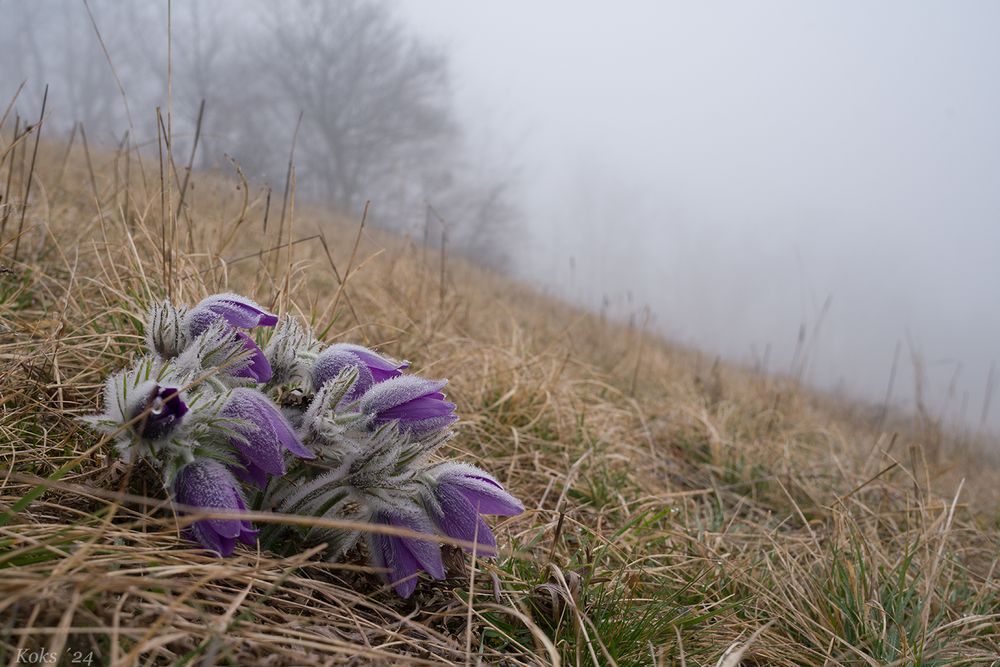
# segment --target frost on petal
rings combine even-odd
[[[447,384],[445,380],[430,380],[414,376],[401,376],[375,385],[364,397],[362,401],[362,408],[367,412],[378,413],[425,395],[440,391]]]

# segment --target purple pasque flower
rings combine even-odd
[[[210,510],[245,511],[246,505],[240,485],[226,466],[212,459],[197,459],[179,470],[173,482],[174,499],[180,504]],[[193,522],[187,530],[188,535],[207,549],[215,552],[222,556],[232,555],[237,540],[249,546],[256,544],[257,532],[249,521],[233,517],[204,519]]]
[[[416,586],[418,572],[425,571],[438,580],[445,578],[445,573],[439,545],[434,541],[434,527],[426,518],[418,514],[406,514],[383,510],[377,512],[371,522],[405,529],[428,534],[428,540],[377,533],[368,533],[368,541],[370,561],[376,567],[386,570],[384,576],[402,598],[409,598]]]
[[[288,451],[301,458],[312,459],[316,456],[304,447],[296,435],[292,426],[273,402],[255,389],[237,388],[232,390],[226,403],[220,411],[220,417],[232,421],[231,429],[235,432],[230,441],[237,450],[242,467],[233,470],[242,480],[262,488],[266,485],[269,475],[282,476],[285,472],[284,452]]]
[[[431,519],[446,536],[477,544],[477,552],[485,556],[496,555],[496,543],[494,535],[480,515],[486,514],[512,516],[520,514],[524,511],[524,506],[518,499],[506,491],[491,475],[471,465],[451,462],[439,465],[431,471],[433,499],[427,504]]]
[[[126,417],[130,420],[140,417],[132,426],[133,431],[143,438],[153,440],[160,439],[170,434],[188,411],[188,406],[182,399],[179,388],[161,386],[153,382],[145,382],[137,388],[142,398],[131,406],[130,413]]]
[[[336,378],[345,368],[354,367],[358,369],[358,377],[352,388],[344,398],[349,401],[355,400],[363,394],[375,384],[402,375],[402,370],[409,367],[408,361],[397,362],[360,345],[344,343],[337,343],[326,348],[317,357],[313,367],[313,389],[318,390],[327,382]]]
[[[454,413],[455,404],[446,401],[441,389],[447,384],[447,380],[431,380],[415,376],[401,375],[373,385],[362,397],[360,403],[360,410],[371,419],[372,425],[377,426],[394,421],[398,421],[400,431],[416,437],[422,437],[446,428],[456,421],[457,417]]]
[[[265,310],[253,300],[231,293],[211,295],[202,300],[186,315],[185,319],[192,336],[197,337],[217,321],[221,320],[234,329],[250,329],[260,326],[275,326],[278,321],[277,316]],[[267,383],[272,378],[272,370],[266,357],[252,338],[242,331],[237,331],[237,335],[250,355],[250,364],[233,373],[234,376],[248,378],[260,383]]]

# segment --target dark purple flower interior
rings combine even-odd
[[[152,439],[162,438],[171,432],[179,423],[181,419],[188,411],[188,405],[181,399],[179,389],[174,387],[163,387],[155,386],[147,400],[141,404],[131,418],[141,415],[148,407],[149,410],[144,419],[140,420],[134,427],[143,438]]]

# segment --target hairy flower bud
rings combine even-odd
[[[190,343],[190,337],[183,322],[187,312],[185,308],[177,308],[165,299],[162,303],[152,306],[148,312],[145,330],[147,344],[151,351],[166,359],[170,359],[180,354]]]

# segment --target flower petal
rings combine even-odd
[[[223,553],[224,547],[217,533],[209,527],[205,521],[196,521],[185,532],[186,536],[190,539],[199,543],[208,550],[213,551],[222,556],[227,556],[227,553]]]
[[[373,378],[373,383],[378,383],[401,375],[401,372],[395,369],[389,370],[382,369],[374,366],[367,366]]]
[[[437,393],[426,396],[422,396],[393,407],[380,413],[381,418],[387,420],[400,419],[406,421],[413,421],[451,416],[456,405],[445,401],[442,394]]]
[[[415,376],[402,375],[376,384],[361,398],[361,411],[370,416],[374,424],[382,424],[395,420],[399,420],[401,430],[408,432],[419,437],[446,428],[458,418],[453,412],[455,405],[444,400],[444,395],[440,390],[447,384],[447,380],[429,380]]]
[[[417,538],[401,537],[397,538],[416,560],[424,570],[437,579],[444,579],[445,573],[439,545],[434,539],[434,527],[426,519],[420,520],[414,517],[400,516],[389,517],[388,524],[427,534],[429,539],[423,540]]]
[[[266,485],[269,477],[268,473],[245,458],[241,452],[241,466],[236,466],[230,469],[234,475],[242,482],[262,488]]]
[[[248,397],[250,401],[255,403],[257,408],[271,428],[282,447],[297,456],[304,459],[313,459],[317,456],[305,447],[300,441],[286,417],[281,413],[280,409],[262,394],[250,390]]]
[[[513,516],[521,514],[524,510],[524,506],[518,499],[508,492],[489,474],[475,466],[459,463],[448,463],[438,467],[437,479],[440,485],[452,485],[482,514]]]
[[[273,475],[283,475],[285,471],[284,459],[276,436],[272,430],[259,427],[253,430],[243,426],[234,426],[234,430],[240,433],[244,439],[236,439],[232,441],[239,451],[247,465],[253,465]]]
[[[425,540],[414,538],[398,538],[426,572],[436,579],[443,579],[445,575],[444,567],[439,545],[431,539]],[[429,538],[434,537],[429,534]]]
[[[402,430],[416,437],[421,437],[436,432],[445,430],[459,418],[455,414],[434,418],[429,418],[416,421],[410,421],[405,423]]]
[[[239,484],[226,467],[217,461],[209,459],[199,459],[181,468],[174,482],[174,496],[179,503],[208,510],[220,510],[237,511],[246,509]],[[248,521],[234,517],[205,519],[194,522],[189,529],[190,535],[208,549],[226,557],[232,553],[237,538],[245,542],[256,539],[256,532]]]
[[[257,542],[258,531],[252,528],[250,523],[245,521],[244,523],[244,529],[238,538],[240,542],[248,546],[254,546]]]
[[[245,367],[233,372],[233,376],[248,378],[260,383],[266,383],[272,378],[273,374],[270,364],[266,356],[253,339],[243,331],[236,332],[239,339],[243,341],[244,349],[251,351],[250,364]]]
[[[351,352],[360,358],[370,369],[374,377],[374,382],[379,382],[402,375],[401,371],[409,367],[409,361],[396,362],[368,348],[358,345],[342,343],[334,346]]]
[[[473,507],[477,508],[478,512],[482,514],[509,516],[515,516],[523,513],[524,508],[520,501],[510,494],[504,491],[498,491],[494,493],[484,493],[481,488],[471,489],[466,487],[459,489]]]
[[[477,552],[484,556],[492,556],[496,554],[496,542],[493,533],[477,512],[475,508],[461,492],[450,484],[442,484],[437,488],[436,496],[441,512],[435,512],[434,520],[440,529],[449,537],[477,543]]]
[[[231,326],[248,329],[258,326],[275,326],[278,320],[277,316],[267,311],[251,299],[232,293],[224,293],[210,296],[204,299],[195,306],[194,310],[204,309],[223,317]]]
[[[235,538],[228,537],[219,535],[218,540],[221,548],[220,548],[219,552],[221,556],[226,557],[231,556],[234,550],[236,542]]]
[[[331,346],[325,350],[317,357],[313,369],[313,385],[315,390],[321,388],[325,383],[338,377],[341,372],[350,367],[357,368],[358,374],[357,378],[347,397],[348,400],[353,400],[365,393],[375,382],[372,371],[359,356],[350,351]]]
[[[370,553],[373,565],[389,570],[385,576],[393,586],[397,593],[403,598],[408,598],[415,589],[417,582],[416,574],[420,571],[420,566],[409,550],[405,548],[395,536],[376,534],[369,534]]]
[[[368,414],[379,413],[420,397],[440,391],[447,384],[447,380],[432,380],[410,375],[402,375],[376,384],[363,396],[361,406],[363,411]]]
[[[236,420],[231,427],[242,438],[233,438],[232,442],[244,458],[245,463],[252,464],[274,475],[284,475],[285,468],[280,439],[267,412],[276,409],[264,403],[263,397],[252,389],[239,388],[232,390],[228,401],[219,414],[224,418]],[[262,404],[270,410],[261,410]]]

